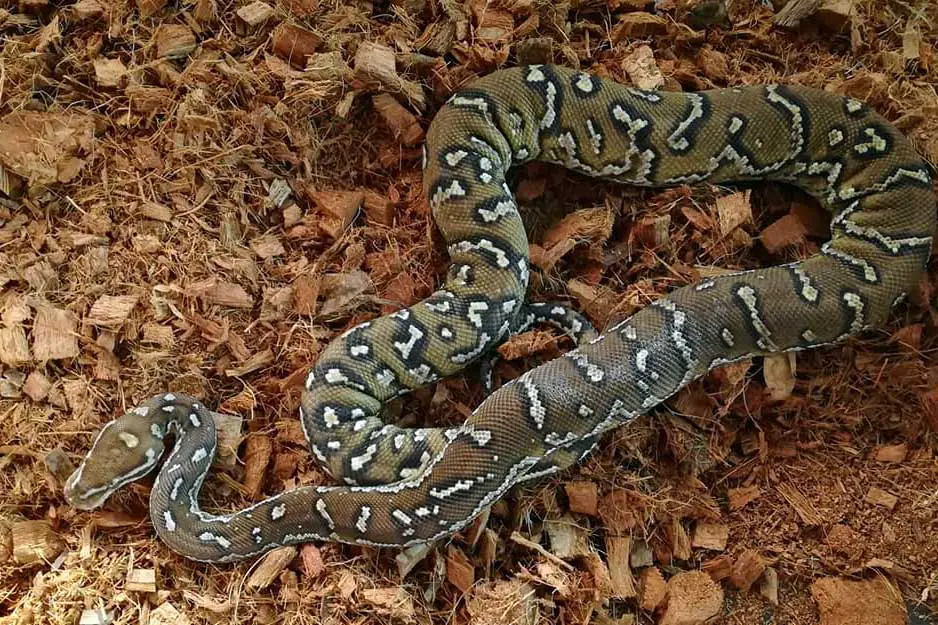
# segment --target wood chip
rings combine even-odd
[[[691,542],[683,523],[678,517],[672,517],[671,521],[666,527],[666,531],[672,556],[678,560],[688,560],[692,557]]]
[[[565,483],[564,488],[569,501],[569,507],[571,512],[585,514],[592,516],[598,516],[598,487],[595,482],[584,480],[578,480]]]
[[[844,29],[855,15],[855,0],[822,0],[815,13],[815,17],[817,21],[832,30],[837,31]]]
[[[195,35],[187,26],[180,24],[164,24],[159,27],[153,38],[156,48],[156,53],[159,58],[173,59],[186,57],[197,48],[197,43]]]
[[[544,521],[544,527],[549,539],[552,553],[560,558],[568,559],[582,556],[590,552],[589,541],[589,532],[587,528],[578,524],[572,516],[566,514],[558,519],[548,519]]]
[[[788,28],[796,27],[804,18],[813,14],[817,9],[822,0],[789,0],[783,7],[772,19],[774,24]]]
[[[884,577],[880,576],[865,580],[852,580],[841,578],[826,577],[815,580],[810,587],[811,594],[818,606],[820,625],[851,625],[856,624],[897,625],[907,625],[908,617],[900,592]]]
[[[297,315],[312,316],[316,311],[319,295],[321,283],[320,276],[305,274],[298,277],[293,284],[292,309]]]
[[[642,571],[639,578],[639,583],[640,591],[639,596],[641,609],[648,611],[653,611],[663,603],[667,595],[667,584],[657,567],[649,567]]]
[[[291,563],[298,553],[297,547],[292,545],[275,549],[265,554],[247,580],[245,585],[250,589],[258,590],[266,588],[275,581],[283,570]]]
[[[33,342],[32,346],[33,358],[39,362],[77,357],[80,353],[78,344],[77,319],[71,311],[57,308],[44,304],[37,309],[32,331]]]
[[[607,555],[608,566],[612,588],[615,597],[622,599],[628,599],[636,597],[636,583],[629,563],[630,557],[630,546],[631,540],[629,536],[617,536],[607,535],[605,539]]]
[[[236,15],[246,24],[251,27],[256,27],[262,24],[275,14],[274,8],[259,0],[240,8],[236,11]]]
[[[870,488],[864,499],[869,503],[892,510],[898,502],[898,497],[887,491],[874,486]]]
[[[881,446],[876,449],[873,456],[876,461],[890,463],[900,463],[904,461],[908,454],[908,445],[904,443],[893,445]]]
[[[107,612],[101,608],[96,609],[87,609],[83,610],[79,618],[79,625],[110,625],[114,619],[114,612]]]
[[[613,46],[627,40],[642,39],[656,35],[666,34],[669,22],[663,17],[643,12],[636,12],[621,15],[617,24],[613,27],[610,38]]]
[[[478,17],[479,21],[476,31],[476,36],[483,41],[494,42],[505,40],[511,35],[514,29],[514,17],[509,11],[497,9],[487,5]]]
[[[100,57],[94,60],[93,65],[96,83],[101,87],[118,87],[127,73],[127,69],[121,60]]]
[[[388,93],[381,93],[372,98],[373,106],[382,118],[396,140],[406,146],[414,146],[419,144],[423,141],[425,134],[416,116],[399,103],[395,97]]]
[[[100,297],[94,302],[86,318],[88,322],[97,326],[117,330],[126,322],[139,299],[137,296],[111,296],[105,295]]]
[[[777,254],[786,247],[804,242],[807,231],[803,223],[794,214],[787,214],[766,227],[761,231],[759,239],[767,251],[772,254]]]
[[[755,582],[762,574],[766,567],[766,563],[756,550],[748,549],[742,553],[733,565],[730,577],[730,582],[737,588],[743,592],[748,591]]]
[[[363,190],[364,198],[362,206],[368,220],[371,222],[387,226],[392,226],[394,222],[395,204],[391,199],[374,191],[365,189],[367,190]]]
[[[264,478],[273,453],[273,444],[269,437],[261,433],[252,433],[247,438],[245,445],[244,473],[243,484],[246,495],[252,500],[260,499],[264,483]]]
[[[360,594],[362,600],[373,608],[380,615],[404,622],[411,622],[416,614],[413,599],[404,587],[390,587],[388,588],[376,588],[363,590]]]
[[[732,573],[733,567],[733,562],[729,555],[722,555],[707,561],[702,564],[701,569],[709,575],[714,581],[718,582],[729,577]]]
[[[31,358],[27,337],[25,330],[22,326],[17,324],[13,326],[0,328],[0,362],[9,366],[18,366],[30,362]]]
[[[45,562],[52,562],[67,546],[49,522],[44,520],[29,520],[17,522],[11,525],[11,535],[13,559],[18,564],[31,564]]]
[[[352,306],[357,299],[366,293],[374,292],[374,286],[369,277],[364,271],[356,270],[342,274],[325,274],[322,278],[321,293],[323,300],[319,313],[320,317],[336,314]]]
[[[751,191],[748,190],[720,197],[716,199],[716,209],[721,233],[725,236],[738,227],[743,224],[752,222],[752,211],[750,201]]]
[[[447,580],[463,594],[469,592],[475,582],[475,572],[474,567],[466,555],[457,546],[451,545],[447,547],[446,560],[446,572]]]
[[[758,486],[747,486],[749,487],[733,488],[727,489],[729,510],[734,512],[740,510],[748,504],[761,496],[761,492]]]
[[[722,523],[714,523],[701,521],[697,523],[694,532],[692,546],[695,548],[707,549],[717,551],[724,551],[726,547],[729,535],[729,527]]]
[[[723,611],[724,593],[721,587],[706,574],[700,571],[680,572],[669,580],[667,587],[667,605],[658,625],[687,625],[707,623]]]
[[[922,36],[920,31],[910,23],[910,24],[904,32],[902,36],[902,57],[906,62],[919,60],[921,56],[922,44]]]
[[[168,602],[165,602],[150,611],[148,621],[149,625],[190,625],[191,622],[188,616],[182,613],[172,604]]]
[[[272,42],[274,54],[288,63],[293,67],[301,70],[306,68],[310,60],[323,43],[322,38],[308,30],[288,23],[281,23],[274,31],[272,35]]]
[[[825,522],[824,517],[813,504],[795,485],[790,482],[784,482],[777,485],[777,490],[794,509],[804,524],[811,526],[822,526]]]
[[[158,590],[156,571],[155,569],[134,568],[128,572],[125,581],[124,589],[128,591],[148,593],[155,592]]]
[[[213,467],[228,470],[232,469],[238,464],[237,451],[242,441],[243,416],[215,412],[211,412],[217,435],[217,449],[215,458],[213,462]]]
[[[251,309],[254,305],[254,298],[240,285],[215,278],[211,278],[191,285],[188,289],[189,293],[203,299],[206,303],[239,309]]]
[[[782,401],[790,397],[795,386],[796,357],[795,352],[767,354],[764,359],[763,374],[766,384],[766,391],[771,401]]]
[[[251,249],[261,258],[266,260],[285,254],[285,249],[282,243],[278,237],[272,234],[265,234],[251,240],[250,245]]]
[[[766,567],[760,586],[760,594],[774,606],[779,606],[778,593],[779,587],[778,572],[772,567]]]
[[[630,54],[623,59],[621,66],[635,86],[640,89],[651,90],[659,89],[665,85],[664,77],[655,60],[651,46],[643,45],[638,47]]]
[[[23,392],[31,399],[38,402],[46,398],[53,385],[44,374],[37,370],[33,370],[26,378],[23,388]]]
[[[403,581],[412,569],[429,555],[433,549],[429,543],[420,543],[409,547],[401,551],[395,555],[395,562],[398,568],[398,573],[399,579]]]
[[[631,546],[630,561],[632,569],[638,569],[653,565],[654,561],[654,553],[648,542],[644,539],[638,539],[633,541]]]

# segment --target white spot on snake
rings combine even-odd
[[[856,113],[862,110],[863,106],[862,102],[854,98],[847,98],[846,103],[846,108],[849,113]]]
[[[214,542],[224,549],[228,550],[231,546],[231,542],[223,536],[216,535],[210,532],[203,532],[199,535],[199,539],[204,542]]]
[[[682,151],[687,150],[690,146],[688,139],[683,135],[687,130],[695,121],[703,116],[703,97],[694,93],[688,93],[687,98],[691,104],[691,109],[687,117],[683,119],[673,133],[667,138],[668,146],[675,150]]]
[[[468,306],[467,316],[471,323],[478,328],[483,328],[483,321],[480,312],[488,311],[489,307],[486,302],[470,302]]]
[[[701,282],[694,287],[696,291],[701,291],[709,289],[715,286],[715,281],[708,279]]]
[[[315,507],[317,511],[320,515],[326,522],[330,530],[335,528],[334,522],[327,510],[327,505],[324,499],[318,499],[316,502]]]
[[[452,167],[456,167],[468,154],[465,150],[457,150],[452,152],[447,153],[445,157],[446,162]]]
[[[170,493],[170,500],[174,501],[177,499],[180,487],[181,487],[184,481],[183,478],[177,478],[174,482],[172,489]]]
[[[191,461],[194,463],[199,463],[208,456],[207,452],[204,448],[200,447],[192,454]]]
[[[426,384],[437,379],[437,375],[432,370],[428,364],[422,362],[418,367],[410,368],[407,372],[417,380],[418,384]]]
[[[132,449],[136,448],[139,444],[139,438],[133,434],[129,432],[122,432],[118,434],[118,437],[124,444],[128,449]]]
[[[158,439],[164,439],[165,434],[160,425],[156,423],[152,423],[150,427],[150,431],[152,436]]]
[[[525,78],[529,82],[540,82],[545,81],[546,77],[542,71],[540,65],[533,65],[529,67],[529,71]]]
[[[594,154],[599,155],[602,149],[603,136],[595,127],[592,120],[588,119],[586,122],[588,132],[590,136],[590,139]]]
[[[340,369],[336,368],[330,368],[326,373],[324,377],[327,383],[332,384],[339,384],[344,383],[349,381],[349,378],[342,373]]]
[[[271,519],[275,521],[281,518],[285,515],[286,509],[286,505],[281,503],[273,507],[270,514]]]
[[[801,296],[806,300],[810,302],[816,302],[819,296],[819,292],[816,287],[814,287],[809,276],[804,271],[797,267],[792,267],[792,271],[802,284],[801,292]]]
[[[512,312],[515,308],[517,304],[517,299],[508,299],[502,303],[502,311],[506,313]]]
[[[877,133],[875,128],[869,127],[864,129],[864,133],[870,140],[863,143],[859,143],[854,146],[854,150],[859,154],[863,155],[871,152],[882,153],[887,149],[888,143],[886,139],[882,137]]]
[[[396,311],[389,316],[392,318],[407,321],[410,316],[410,311],[406,307]]]
[[[576,78],[574,84],[582,93],[588,94],[593,91],[593,82],[589,74],[583,73],[579,73]]]
[[[176,523],[174,518],[173,518],[171,510],[165,510],[163,514],[165,527],[167,531],[171,532],[175,531],[176,527]]]
[[[636,354],[635,360],[637,369],[642,373],[646,372],[647,366],[647,360],[649,353],[647,349],[640,349]]]
[[[802,332],[802,338],[809,343],[815,343],[818,339],[817,335],[811,330],[809,329]]]
[[[359,471],[369,462],[373,459],[374,455],[377,451],[377,446],[373,444],[367,447],[365,453],[360,456],[355,456],[350,458],[350,466],[353,471]]]
[[[355,522],[355,526],[358,531],[362,533],[367,533],[367,523],[371,515],[371,508],[366,505],[362,505],[360,509],[359,514]]]
[[[471,490],[474,483],[474,481],[470,479],[458,480],[451,486],[443,489],[431,488],[429,491],[430,496],[442,500],[458,492]]]
[[[455,180],[447,187],[438,186],[431,198],[430,205],[433,210],[438,210],[442,204],[454,197],[461,197],[466,195],[466,190]]]
[[[193,427],[197,428],[201,427],[201,421],[196,413],[190,413],[189,420]]]
[[[176,397],[173,393],[168,393],[164,395],[163,400],[167,402],[171,402],[175,401]]]
[[[451,329],[445,326],[443,326],[440,330],[440,334],[442,338],[446,339],[450,339],[453,337],[453,333]]]
[[[171,405],[166,405],[161,408],[162,411],[168,413],[173,413],[175,410],[175,406]]]
[[[836,248],[831,245],[832,241],[827,241],[821,247],[821,253],[837,258],[844,261],[849,264],[862,269],[863,274],[865,281],[872,283],[877,283],[879,279],[878,275],[874,267],[864,260],[851,255]]]
[[[428,302],[424,302],[424,306],[429,310],[439,313],[445,313],[449,312],[452,308],[451,301],[445,301],[437,303],[432,302]]]
[[[834,147],[841,143],[844,139],[844,135],[842,131],[838,129],[832,129],[828,134],[828,142],[830,147]]]
[[[731,331],[727,328],[723,328],[721,331],[721,337],[723,341],[728,347],[732,348],[735,343],[735,339]]]
[[[569,351],[565,356],[570,359],[573,360],[577,367],[583,370],[586,374],[588,379],[592,382],[599,382],[603,380],[605,373],[600,367],[590,362],[586,356],[576,351]]]
[[[335,409],[331,406],[325,406],[323,409],[323,413],[322,417],[324,423],[327,428],[331,428],[339,424],[339,420],[338,415]]]
[[[396,509],[391,512],[393,517],[401,522],[406,525],[412,524],[412,518],[400,509]]]
[[[514,201],[510,199],[497,202],[494,209],[488,209],[480,207],[477,212],[485,223],[492,223],[499,220],[502,217],[516,213],[516,207]]]
[[[377,373],[376,376],[377,381],[384,386],[389,386],[395,381],[395,377],[393,373],[390,369],[383,369]]]
[[[525,161],[529,156],[529,151],[525,148],[520,148],[515,155],[515,160],[520,163]]]
[[[593,410],[584,404],[581,404],[578,409],[578,414],[582,417],[588,417],[595,413]]]
[[[355,357],[367,356],[370,350],[367,345],[351,345],[349,349],[350,355]]]
[[[529,409],[529,415],[539,430],[543,427],[546,414],[546,410],[539,397],[539,392],[536,386],[525,377],[521,380],[524,387],[530,404]]]
[[[477,346],[468,352],[455,354],[451,357],[451,361],[458,364],[463,364],[472,360],[485,351],[491,338],[489,334],[485,332],[479,334]]]
[[[736,291],[737,295],[748,309],[751,323],[760,338],[757,340],[757,344],[761,349],[771,351],[778,351],[777,347],[771,339],[771,332],[761,318],[755,290],[747,285],[739,287]]]
[[[492,435],[491,430],[479,430],[473,429],[470,431],[470,435],[475,441],[479,447],[483,447],[489,443],[491,439]]]
[[[394,436],[393,443],[395,450],[400,450],[403,446],[407,437],[403,434],[398,434]]]
[[[851,335],[858,333],[864,328],[864,301],[858,293],[850,292],[843,293],[843,299],[849,307],[854,310],[855,316],[846,334]]]
[[[743,127],[745,122],[741,118],[737,116],[732,116],[730,122],[728,129],[731,134],[735,134],[739,132]]]
[[[424,334],[420,329],[412,325],[407,328],[410,336],[407,342],[394,341],[393,346],[400,352],[403,359],[408,359],[413,349],[419,340],[423,338]]]
[[[505,251],[497,247],[489,239],[480,239],[478,243],[474,243],[470,241],[460,241],[450,246],[449,251],[451,255],[458,252],[465,252],[481,250],[489,252],[495,255],[497,265],[502,268],[507,268],[509,265],[509,260]]]
[[[149,412],[149,406],[138,406],[132,411],[136,414],[142,417],[146,417]]]

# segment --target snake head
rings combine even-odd
[[[70,505],[81,510],[92,510],[102,505],[111,494],[125,485],[146,475],[159,463],[164,447],[162,439],[165,434],[165,424],[146,418],[146,412],[140,407],[106,424],[98,434],[89,452],[79,467],[66,481],[64,493]]]

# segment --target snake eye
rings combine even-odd
[[[163,450],[163,430],[160,425],[142,417],[138,413],[130,412],[106,424],[98,434],[90,451],[79,467],[67,480],[64,495],[71,506],[88,511],[98,507],[114,492],[123,486],[146,475],[157,465]]]

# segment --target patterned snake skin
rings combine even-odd
[[[425,151],[425,189],[436,221],[446,240],[452,261],[444,286],[421,303],[350,329],[328,346],[307,378],[301,405],[302,424],[312,452],[345,485],[296,488],[229,515],[212,515],[199,509],[198,494],[217,447],[211,414],[192,398],[171,394],[154,398],[106,425],[66,487],[66,497],[76,508],[94,509],[119,487],[150,472],[161,460],[164,436],[173,433],[176,441],[151,491],[151,519],[161,539],[180,554],[201,561],[234,561],[283,545],[328,540],[383,546],[402,546],[441,539],[463,528],[514,485],[570,466],[592,450],[604,433],[644,413],[716,366],[749,356],[832,344],[885,321],[894,305],[915,288],[930,254],[937,213],[929,172],[903,135],[860,101],[802,87],[771,85],[682,93],[642,91],[560,67],[530,66],[493,72],[451,98],[430,125]],[[815,256],[800,262],[711,278],[677,290],[596,337],[582,318],[560,306],[524,304],[529,272],[526,233],[505,176],[509,166],[533,160],[549,161],[589,175],[633,185],[659,187],[686,183],[773,180],[796,184],[832,212],[831,238]],[[527,372],[490,395],[460,428],[406,429],[384,424],[379,415],[386,401],[466,367],[523,327],[540,320],[552,321],[583,340],[577,349]]]

